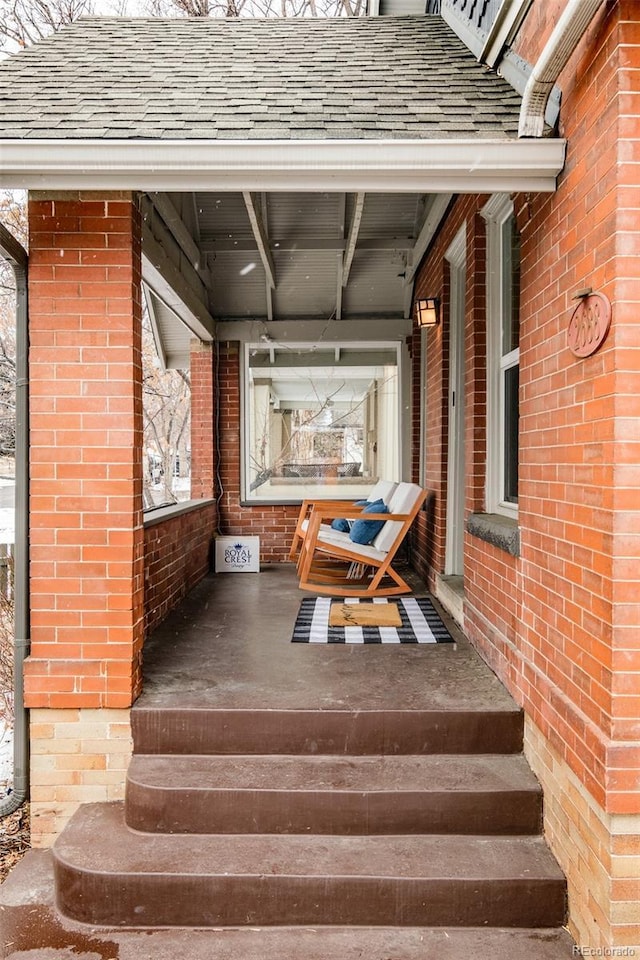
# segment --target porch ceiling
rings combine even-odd
[[[148,194],[143,200],[147,245],[160,244],[177,266],[187,264],[201,286],[203,299],[213,320],[303,321],[307,319],[345,320],[410,317],[414,273],[451,199],[449,194],[432,195],[413,193],[301,193],[199,192],[190,194]],[[147,298],[166,366],[184,365],[195,326],[181,315],[180,304],[164,295],[147,270],[145,279],[149,287]]]
[[[265,319],[314,318],[352,318],[375,315],[408,316],[411,292],[407,276],[419,249],[416,244],[434,198],[416,194],[314,193],[196,194],[199,219],[200,243],[211,278],[210,300],[213,313],[219,319],[256,317]]]

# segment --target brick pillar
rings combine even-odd
[[[140,222],[131,193],[57,192],[30,195],[30,242],[29,299],[30,307],[31,447],[30,532],[31,554],[31,653],[25,669],[25,688],[28,707],[127,707],[139,693],[143,614],[142,439],[140,310]]]
[[[191,499],[210,499],[215,497],[215,456],[214,433],[214,367],[215,345],[211,343],[192,340],[190,371],[191,387]]]

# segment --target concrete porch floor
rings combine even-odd
[[[213,574],[202,581],[188,597],[156,630],[144,647],[144,690],[133,709],[219,707],[231,709],[350,710],[425,710],[514,711],[513,699],[470,645],[452,619],[440,611],[456,643],[419,645],[335,645],[291,643],[291,635],[302,596],[293,564],[275,564],[264,567],[260,573]],[[416,596],[428,595],[424,585],[415,575],[411,582]]]

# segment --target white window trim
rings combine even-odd
[[[298,342],[282,341],[273,341],[268,344],[275,350],[284,347],[288,350],[311,350],[315,347],[338,350],[342,348],[370,350],[383,349],[395,350],[397,359],[398,392],[397,415],[398,459],[397,468],[399,477],[403,476],[404,454],[402,414],[404,405],[404,385],[406,378],[406,366],[401,342],[397,340],[354,341],[346,340],[336,341],[302,341]],[[300,503],[300,498],[281,500],[271,497],[259,498],[252,496],[249,490],[249,474],[247,468],[250,456],[250,433],[248,423],[248,412],[250,408],[249,358],[253,350],[265,350],[265,342],[244,342],[243,357],[240,373],[241,381],[241,408],[240,421],[241,449],[240,479],[241,483],[241,504],[248,506],[260,506],[261,504]]]
[[[487,317],[486,325],[487,339],[487,409],[486,432],[487,436],[486,465],[485,508],[488,513],[495,513],[516,519],[518,515],[518,506],[505,500],[503,496],[504,469],[505,465],[504,432],[504,371],[519,364],[519,348],[503,356],[501,350],[503,297],[502,266],[504,262],[502,228],[514,211],[513,202],[507,194],[495,194],[480,212],[487,223],[487,246],[486,295]]]
[[[467,227],[465,221],[444,255],[450,270],[450,310],[451,314],[450,331],[458,324],[458,342],[455,348],[457,370],[453,369],[454,345],[450,344],[450,353],[448,412],[449,423],[448,440],[446,532],[445,537],[445,575],[458,575],[463,572],[464,551],[462,535],[456,536],[456,521],[461,520],[460,529],[464,529],[465,454],[464,417],[465,395],[465,305],[467,258]],[[452,402],[452,387],[457,390],[456,405]],[[459,472],[454,474],[454,465]]]
[[[428,420],[427,387],[427,331],[426,327],[420,327],[420,393],[419,426],[420,433],[419,440],[419,459],[418,482],[421,487],[426,487],[426,457],[427,453],[426,434]]]

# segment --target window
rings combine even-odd
[[[144,447],[143,470],[143,500],[145,510],[151,510],[190,499],[190,426],[191,404],[189,370],[163,369],[158,353],[151,318],[144,308],[142,326],[143,409],[143,437]]]
[[[519,360],[520,243],[512,203],[507,196],[500,195],[493,197],[482,212],[487,222],[487,464],[486,511],[516,517],[518,500]]]
[[[356,500],[379,479],[400,480],[399,344],[395,343],[355,344],[309,344],[261,343],[246,345],[244,369],[244,500],[251,502],[288,502],[310,497]]]

